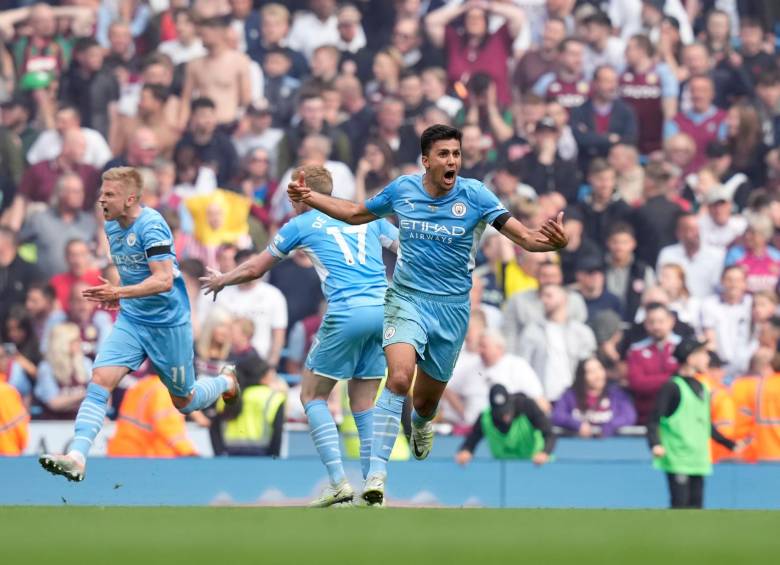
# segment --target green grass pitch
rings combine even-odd
[[[314,565],[327,564],[404,565],[408,564],[447,565],[466,563],[474,565],[511,564],[641,565],[704,564],[770,565],[780,562],[780,513],[739,511],[682,511],[415,509],[375,509],[341,508],[317,510],[291,508],[115,507],[62,507],[0,507],[0,562],[10,564],[93,564],[120,565],[276,563]]]

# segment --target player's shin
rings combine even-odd
[[[315,399],[306,403],[305,410],[309,423],[310,433],[321,460],[326,467],[331,485],[336,486],[345,481],[346,477],[343,466],[340,449],[339,436],[335,423],[325,400],[321,399]]]
[[[393,393],[386,387],[382,392],[373,410],[373,437],[371,447],[371,456],[368,476],[377,474],[386,475],[386,467],[400,429],[402,412],[405,396]]]
[[[86,395],[80,406],[75,422],[75,435],[68,455],[75,456],[83,464],[88,454],[90,448],[103,425],[107,409],[107,405],[110,395],[109,391],[95,383],[90,383],[87,387]]]

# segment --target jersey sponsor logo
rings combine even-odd
[[[457,202],[452,205],[451,211],[454,216],[458,217],[462,217],[466,214],[467,210],[466,205],[461,202]]]
[[[465,235],[466,231],[464,227],[453,225],[449,226],[437,223],[417,220],[401,219],[398,225],[402,231],[408,234],[409,239],[419,239],[437,241],[448,243],[452,243],[454,237],[459,237]]]
[[[393,326],[388,326],[385,331],[384,334],[384,339],[387,340],[391,339],[396,333],[396,328]]]
[[[132,254],[112,254],[112,261],[119,269],[127,271],[139,271],[147,268],[147,261],[144,253],[136,253]]]
[[[129,247],[133,247],[136,243],[137,242],[137,238],[136,233],[132,232],[128,234],[126,239],[126,243]]]

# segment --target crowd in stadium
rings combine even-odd
[[[438,418],[465,436],[490,404],[493,384],[525,395],[545,427],[581,437],[604,437],[653,420],[658,392],[679,367],[672,351],[681,339],[694,335],[709,342],[711,368],[702,376],[713,390],[713,420],[726,437],[754,440],[738,457],[751,461],[780,458],[780,391],[775,354],[780,332],[780,63],[780,10],[775,2],[726,0],[453,0],[256,1],[246,0],[64,0],[41,5],[19,0],[0,13],[0,434],[0,452],[13,453],[12,425],[27,418],[73,420],[84,395],[97,349],[112,327],[117,312],[98,308],[82,296],[84,288],[116,279],[96,202],[102,172],[114,166],[139,167],[144,179],[144,204],[161,211],[175,236],[175,248],[192,307],[198,378],[218,375],[224,363],[246,362],[252,369],[248,378],[275,391],[269,427],[304,418],[293,387],[325,309],[316,268],[303,252],[280,264],[264,280],[226,289],[213,301],[203,296],[199,281],[209,268],[227,272],[262,249],[293,212],[285,190],[297,165],[325,165],[334,177],[334,196],[359,202],[376,194],[398,174],[421,173],[419,136],[426,127],[441,122],[463,129],[461,176],[483,180],[517,219],[532,228],[563,210],[569,246],[560,253],[524,253],[490,227],[482,237],[474,277],[470,328]],[[114,399],[114,417],[125,395],[130,416],[141,416],[159,381],[146,379],[152,367],[128,377]],[[184,426],[161,387],[159,407],[173,436]],[[188,417],[206,428],[220,415],[197,412]],[[168,455],[193,453],[190,443],[172,449]],[[389,275],[396,256],[385,254]],[[714,449],[717,458],[735,455]],[[331,409],[343,412],[339,397]]]

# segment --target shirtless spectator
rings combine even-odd
[[[170,158],[179,135],[173,123],[169,122],[165,110],[168,97],[168,89],[158,84],[143,84],[136,117],[119,116],[115,119],[110,141],[113,155],[121,155],[126,152],[133,136],[139,128],[148,128],[155,133],[159,146],[159,154],[166,158]]]
[[[201,21],[198,30],[208,55],[193,60],[187,64],[182,92],[182,103],[178,123],[179,127],[183,129],[188,122],[191,102],[195,98],[211,98],[215,105],[217,124],[229,127],[234,126],[242,111],[251,102],[251,84],[249,60],[246,55],[228,47],[226,33],[227,23],[223,18],[215,17]]]

